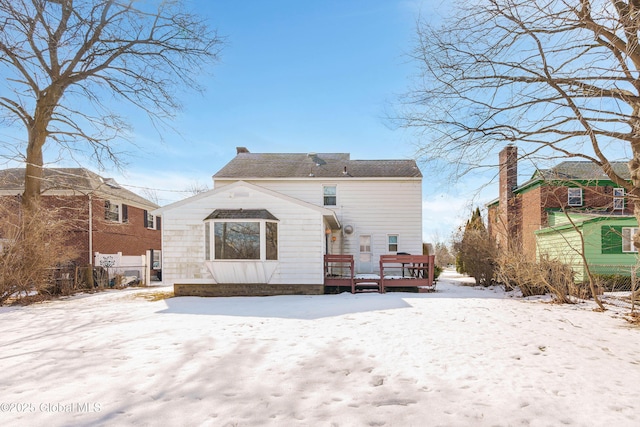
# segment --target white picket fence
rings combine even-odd
[[[148,262],[152,256],[149,250],[145,255],[135,256],[124,256],[120,251],[116,254],[104,254],[96,252],[94,256],[94,266],[98,267],[102,267],[108,272],[109,280],[117,276],[122,276],[126,283],[138,283],[143,286],[151,283],[151,267]]]

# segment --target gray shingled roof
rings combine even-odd
[[[298,153],[285,153],[281,154],[267,153],[240,153],[214,175],[214,179],[219,178],[245,179],[250,178],[307,178],[311,177],[326,178],[343,178],[354,177],[358,178],[393,177],[423,177],[414,160],[351,160],[348,153],[317,153],[312,154]]]
[[[275,216],[265,209],[215,209],[210,215],[205,218],[205,220],[218,219],[258,219],[279,220]]]
[[[122,187],[110,178],[104,178],[84,168],[45,168],[41,190],[45,194],[52,194],[58,191],[70,190],[83,194],[94,194],[104,198],[113,197],[123,201],[136,204],[152,209],[159,208],[156,204]],[[0,191],[14,191],[18,194],[24,191],[24,168],[13,168],[0,171]]]
[[[589,161],[565,161],[552,168],[539,171],[535,173],[533,178],[553,179],[572,180],[607,180],[609,178],[600,167]],[[611,163],[615,172],[624,179],[630,179],[630,175],[627,163],[622,161]]]

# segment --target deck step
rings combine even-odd
[[[356,278],[355,283],[356,292],[360,293],[365,292],[379,292],[380,286],[378,281],[371,279],[360,279],[360,282]]]

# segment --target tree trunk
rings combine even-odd
[[[629,197],[634,202],[634,216],[640,225],[640,105],[635,105],[633,109],[633,114],[630,123],[633,134],[633,139],[630,144],[632,153],[632,158],[628,163],[628,165],[632,187]],[[640,233],[635,233],[634,242],[636,249],[640,249]]]
[[[24,192],[22,196],[22,206],[28,211],[38,205],[41,191],[41,186],[43,174],[43,156],[42,149],[46,136],[34,129],[30,129],[27,151],[24,186]]]
[[[52,85],[42,93],[36,104],[35,113],[28,130],[28,143],[26,153],[25,184],[22,200],[22,204],[26,211],[30,210],[34,207],[38,205],[41,192],[41,187],[43,176],[43,147],[46,141],[48,134],[47,128],[55,109],[61,98],[65,89]]]

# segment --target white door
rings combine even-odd
[[[359,242],[359,265],[358,272],[365,273],[372,273],[372,264],[371,241],[371,235],[360,235]]]

